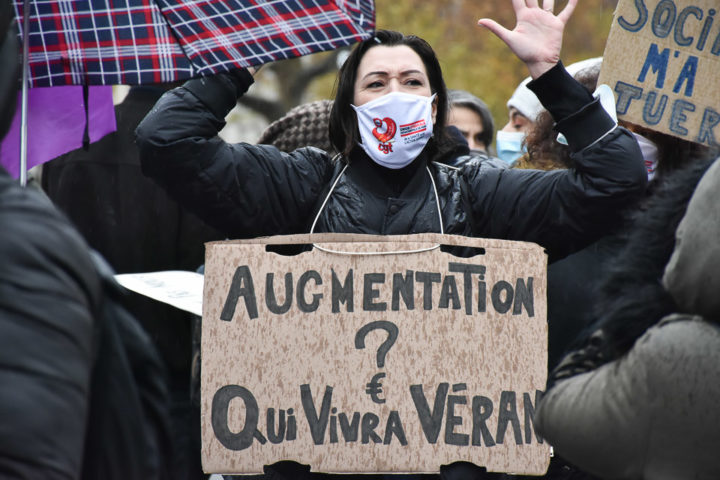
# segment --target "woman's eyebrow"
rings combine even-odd
[[[416,69],[410,69],[412,70],[407,70],[400,72],[400,76],[406,76],[416,74],[424,75],[425,74],[421,71]],[[370,76],[376,75],[387,76],[389,75],[387,71],[372,71],[363,76],[363,80],[364,79]]]
[[[513,121],[517,121],[518,119],[519,118],[529,120],[527,117],[518,110],[517,109],[513,109],[515,110],[511,112],[511,118]]]
[[[401,72],[401,76],[405,76],[415,74],[425,75],[423,74],[425,73],[419,70],[413,69],[412,70],[408,70],[404,71]]]
[[[387,75],[389,74],[385,71],[372,71],[363,76],[363,79],[367,78],[367,77],[375,75]]]

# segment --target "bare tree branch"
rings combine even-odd
[[[271,122],[281,117],[286,113],[287,109],[281,101],[276,101],[251,95],[244,95],[238,99],[238,103],[262,115],[270,122]]]
[[[339,49],[331,52],[320,61],[313,63],[309,67],[304,69],[301,74],[296,76],[290,90],[291,96],[296,98],[299,100],[312,81],[317,77],[337,69],[337,60],[338,56],[343,49]]]
[[[337,66],[337,58],[341,51],[347,48],[344,48],[312,56],[311,62],[303,61],[299,58],[277,61],[262,68],[272,72],[275,77],[279,79],[280,88],[278,92],[278,98],[274,100],[252,95],[244,95],[238,99],[238,103],[258,113],[271,122],[281,117],[290,109],[302,103],[304,95],[312,82],[318,77],[329,72],[336,70]]]

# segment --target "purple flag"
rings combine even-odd
[[[82,86],[61,86],[63,87],[33,88],[28,90],[27,161],[27,169],[53,159],[65,153],[81,147],[86,123]],[[88,131],[91,143],[97,141],[107,134],[116,130],[116,123],[111,86],[90,86],[89,90],[88,103]],[[16,113],[9,131],[0,145],[0,162],[14,178],[20,177],[20,138],[21,110],[19,93]]]

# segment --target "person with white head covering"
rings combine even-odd
[[[506,125],[497,132],[496,143],[497,156],[509,164],[511,164],[526,152],[523,141],[535,122],[539,114],[545,110],[535,93],[526,86],[532,80],[528,76],[520,83],[506,103],[509,119]],[[596,57],[574,63],[564,68],[573,76],[585,69],[600,65],[603,57]]]
[[[537,97],[526,85],[532,80],[528,77],[520,83],[506,104],[508,109],[508,121],[504,127],[497,132],[496,139],[496,146],[497,156],[508,164],[512,164],[516,160],[524,153],[523,141],[538,115],[544,109]]]

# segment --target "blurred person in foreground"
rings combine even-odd
[[[167,479],[170,454],[167,409],[167,391],[165,371],[150,340],[137,323],[117,302],[122,293],[106,263],[90,249],[64,215],[37,189],[20,187],[0,166],[0,385],[0,475],[5,479],[136,479],[156,480]],[[20,74],[17,37],[10,1],[0,2],[0,139],[6,134],[15,109]]]
[[[656,480],[690,478],[720,478],[720,409],[717,402],[720,397],[720,249],[717,240],[720,236],[720,211],[717,207],[717,193],[720,186],[720,160],[696,159],[661,183],[626,235],[624,246],[611,262],[597,301],[597,321],[581,335],[571,351],[562,360],[550,377],[547,391],[536,410],[535,427],[555,447],[555,451],[578,466],[602,478]]]
[[[42,187],[56,206],[67,215],[90,246],[101,254],[118,274],[138,273],[176,270],[195,271],[204,261],[204,242],[221,240],[225,237],[182,207],[153,182],[142,174],[137,146],[134,141],[134,129],[164,92],[174,85],[160,85],[132,86],[127,95],[115,108],[117,130],[90,144],[87,149],[80,148],[67,153],[43,165]],[[201,478],[199,408],[191,404],[192,339],[192,314],[134,292],[130,292],[122,298],[123,304],[140,322],[158,349],[168,372],[174,442],[176,457],[172,463],[175,480]]]

